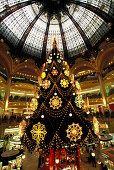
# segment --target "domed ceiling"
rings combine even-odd
[[[46,54],[51,50],[52,46],[53,37],[56,36],[57,41],[59,50],[67,57],[72,57],[84,51],[91,50],[94,45],[111,29],[111,25],[113,22],[114,10],[113,12],[114,7],[114,3],[110,0],[27,0],[0,0],[0,32],[4,38],[8,40],[19,52],[22,51],[27,54],[33,56],[37,57],[39,59],[45,60]]]

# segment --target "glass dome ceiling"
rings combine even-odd
[[[0,0],[0,31],[3,36],[8,40],[9,40],[11,44],[19,50],[21,49],[24,53],[41,58],[45,56],[49,52],[52,47],[51,45],[54,37],[55,35],[57,40],[59,50],[66,55],[70,57],[74,56],[78,54],[83,51],[83,52],[91,49],[110,29],[111,24],[113,20],[114,13],[113,11],[114,7],[114,3],[110,0],[50,0],[27,0]],[[50,5],[47,5],[49,1]]]

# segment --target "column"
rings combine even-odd
[[[4,114],[7,112],[9,99],[10,93],[10,89],[12,76],[9,76],[7,80],[7,82],[5,92],[5,97],[4,110]],[[4,115],[3,116],[4,118]]]
[[[101,73],[97,73],[99,81],[101,93],[102,93],[103,103],[103,104],[106,108],[107,104],[107,98],[106,97],[104,84],[103,79]]]
[[[107,100],[105,90],[104,84],[103,80],[102,75],[101,73],[97,73],[99,81],[100,86],[100,90],[101,90],[103,102],[102,111],[103,113],[108,110],[109,111],[110,111],[109,106],[107,102]]]

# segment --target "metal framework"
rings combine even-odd
[[[64,57],[66,61],[68,58],[68,52],[65,38],[64,33],[62,26],[61,20],[61,16],[59,14],[58,19],[59,25],[62,39],[63,47],[64,53]]]
[[[32,28],[40,16],[42,15],[43,11],[44,10],[40,10],[39,14],[38,14],[30,24],[22,36],[22,37],[19,42],[17,47],[18,51],[21,49],[22,49],[26,39]]]
[[[88,38],[85,34],[81,27],[79,25],[76,21],[72,16],[73,15],[69,15],[71,14],[67,11],[64,11],[68,16],[71,20],[79,32],[83,39],[85,43],[88,50],[91,50],[92,48],[91,44]]]
[[[87,3],[85,3],[83,2],[70,0],[70,2],[83,7],[93,12],[101,18],[106,22],[108,23],[114,21],[114,20],[110,15],[98,8]]]
[[[8,16],[14,12],[22,8],[31,4],[36,3],[33,1],[27,1],[25,2],[19,3],[10,7],[9,8],[4,10],[5,11],[0,12],[0,22],[1,22]]]
[[[42,56],[42,61],[44,64],[46,57],[46,52],[47,42],[49,29],[50,23],[50,17],[49,15],[47,25],[44,38],[43,44],[42,53],[41,58]]]

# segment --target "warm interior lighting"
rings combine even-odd
[[[106,100],[104,98],[103,101],[104,106],[106,106]]]
[[[78,94],[91,93],[91,92],[100,91],[100,89],[94,89],[94,90],[82,91],[79,93],[78,91],[77,94]]]

